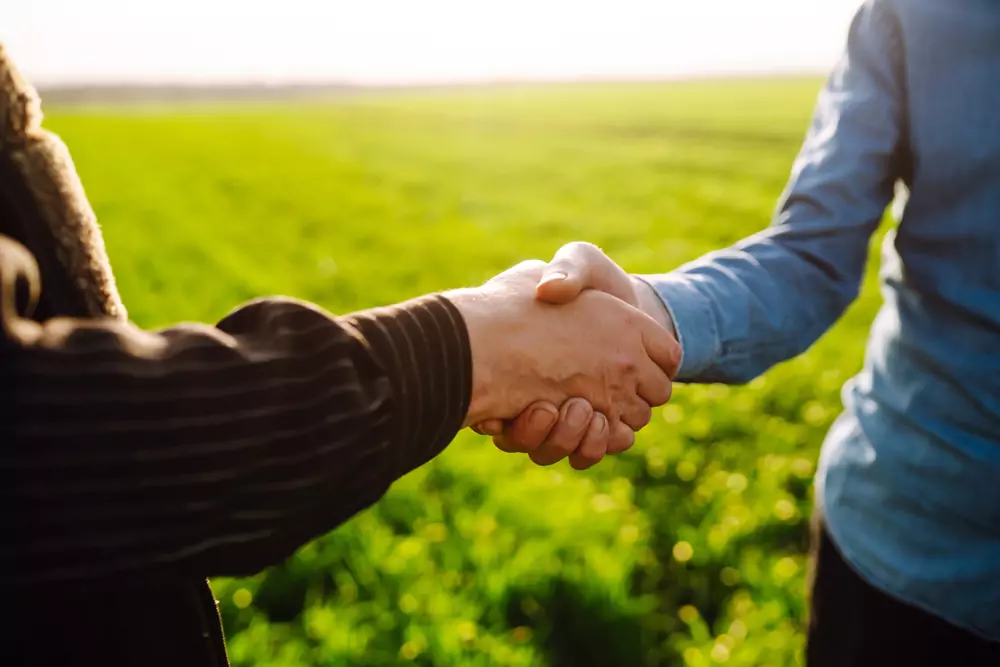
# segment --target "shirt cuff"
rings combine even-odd
[[[682,359],[676,380],[682,382],[694,382],[718,360],[721,350],[721,346],[716,319],[710,299],[697,289],[689,277],[676,273],[635,276],[651,286],[662,301],[672,321],[682,353]]]
[[[402,476],[436,456],[452,441],[462,426],[470,403],[472,379],[471,348],[465,323],[459,311],[444,297],[432,295],[386,307],[366,310],[346,318],[365,339],[391,384],[395,407],[393,417],[398,428],[396,434],[400,454],[395,476]]]

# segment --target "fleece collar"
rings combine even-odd
[[[10,237],[27,247],[39,264],[43,291],[37,316],[113,317],[123,319],[128,317],[119,295],[96,217],[87,199],[68,150],[59,138],[43,129],[41,106],[36,90],[21,76],[5,46],[0,42],[0,234]]]

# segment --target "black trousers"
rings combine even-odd
[[[1000,643],[988,641],[928,613],[899,601],[877,590],[867,583],[846,564],[824,528],[821,516],[817,515],[814,521],[812,571],[810,575],[811,603],[806,652],[807,667],[953,667],[1000,667]]]

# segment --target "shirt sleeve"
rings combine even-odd
[[[41,324],[19,316],[11,304],[34,269],[26,252],[10,252],[10,241],[0,238],[0,288],[3,323],[0,350],[0,513],[4,538],[0,544],[0,582],[10,585],[77,579],[159,568],[200,577],[249,574],[280,561],[306,541],[328,531],[380,497],[394,480],[438,454],[453,438],[465,419],[471,387],[471,357],[466,328],[459,312],[444,297],[432,296],[336,318],[309,304],[287,299],[262,299],[239,308],[213,327],[187,324],[151,333],[118,321],[54,319]],[[28,268],[20,273],[11,268],[19,261]]]
[[[641,276],[658,292],[674,322],[683,353],[678,381],[746,383],[775,364],[802,353],[834,323],[859,293],[871,240],[893,195],[895,181],[907,177],[904,50],[896,18],[882,1],[869,1],[862,6],[851,24],[845,53],[820,94],[810,127],[770,228],[728,249],[709,254],[668,274]]]

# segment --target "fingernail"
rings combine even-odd
[[[549,428],[554,422],[557,416],[558,415],[545,408],[535,408],[532,412],[529,418],[529,423],[532,428],[541,430]]]
[[[594,416],[593,426],[597,429],[598,434],[604,433],[607,429],[608,423],[606,417],[601,413],[596,413]]]
[[[568,424],[573,427],[580,427],[585,423],[590,413],[585,404],[581,402],[575,402],[569,406],[566,419]]]
[[[549,273],[543,277],[539,284],[542,285],[547,284],[553,282],[564,280],[567,278],[567,274],[561,271],[555,271],[550,273]]]

